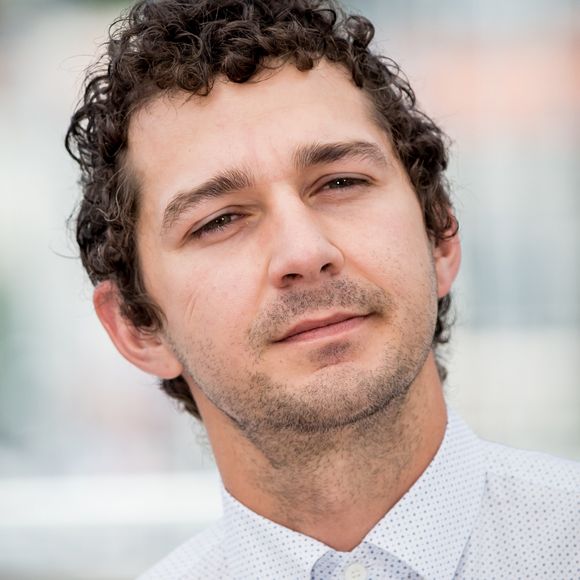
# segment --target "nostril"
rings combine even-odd
[[[332,267],[332,264],[330,262],[321,267],[321,272],[325,272],[326,271]]]

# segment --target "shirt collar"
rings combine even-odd
[[[395,556],[406,563],[425,579],[453,578],[479,512],[485,484],[485,468],[480,440],[454,412],[449,410],[448,423],[443,441],[433,460],[417,481],[399,501],[375,526],[363,540]],[[271,569],[274,560],[280,572],[278,578],[286,577],[282,571],[287,571],[293,577],[309,577],[316,561],[329,551],[329,547],[314,539],[279,525],[257,514],[239,502],[222,487],[225,538],[224,551],[230,573],[237,578],[254,578],[257,569]],[[440,530],[442,520],[453,521],[455,525]]]
[[[448,423],[443,441],[433,460],[417,481],[401,499],[368,534],[363,541],[369,542],[395,556],[406,563],[425,579],[453,578],[474,526],[481,506],[485,484],[485,466],[482,444],[469,427],[450,409]],[[452,521],[453,525],[441,529],[441,521]]]
[[[275,577],[280,579],[293,578],[309,578],[315,562],[329,550],[328,546],[312,538],[275,523],[257,514],[239,502],[222,485],[223,518],[224,526],[224,555],[230,577],[243,579],[260,577],[259,570],[271,570]]]

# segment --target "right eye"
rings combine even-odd
[[[219,232],[227,229],[229,225],[236,221],[241,217],[240,214],[232,213],[225,213],[211,220],[191,233],[190,236],[194,238],[201,238],[216,232]]]

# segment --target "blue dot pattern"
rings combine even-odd
[[[580,464],[537,453],[522,451],[480,440],[451,409],[445,437],[434,459],[414,485],[351,552],[339,552],[313,539],[272,522],[251,511],[222,489],[224,513],[221,521],[182,545],[138,580],[438,580],[455,579],[476,580],[531,579],[580,580]]]

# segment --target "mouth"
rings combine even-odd
[[[317,320],[305,320],[294,326],[285,333],[283,337],[273,342],[276,343],[288,343],[306,341],[338,336],[343,333],[353,330],[362,324],[370,315],[363,315],[351,313],[344,313]]]

